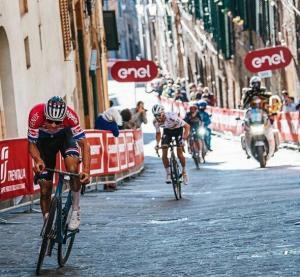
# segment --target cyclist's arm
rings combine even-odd
[[[45,165],[43,160],[41,158],[40,153],[36,144],[37,143],[29,142],[29,152],[34,161],[35,165],[35,170],[36,172],[40,172],[44,170],[45,169]]]
[[[158,146],[160,144],[161,138],[161,132],[159,131],[160,132],[156,132],[156,145]]]
[[[87,183],[89,182],[90,174],[90,163],[91,159],[90,152],[90,145],[85,137],[82,139],[78,140],[78,145],[80,146],[82,154],[83,165],[82,174],[84,175],[81,180],[82,183]]]
[[[186,123],[183,127],[183,131],[184,129],[183,134],[183,139],[186,140],[188,139],[190,131],[190,125]]]

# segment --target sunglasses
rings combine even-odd
[[[160,118],[162,114],[157,114],[156,113],[155,118]]]
[[[62,121],[59,121],[49,120],[47,118],[46,122],[50,124],[51,124],[55,123],[53,124],[58,125],[62,124]]]

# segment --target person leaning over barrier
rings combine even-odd
[[[74,230],[78,229],[80,222],[80,209],[79,205],[81,184],[87,184],[90,180],[90,146],[85,136],[85,132],[80,127],[78,116],[71,108],[67,106],[64,100],[58,96],[54,96],[45,103],[39,104],[33,107],[29,114],[28,125],[28,130],[29,152],[34,161],[34,170],[37,175],[38,183],[40,186],[40,206],[45,220],[48,216],[50,206],[53,183],[53,172],[46,171],[46,168],[55,169],[56,155],[59,151],[64,159],[66,170],[73,173],[78,173],[80,160],[79,147],[81,148],[83,168],[80,174],[80,180],[75,179],[71,181],[70,186],[72,193],[72,209],[71,218],[68,226],[69,230]]]
[[[112,107],[110,108],[104,112],[98,115],[95,122],[95,129],[102,130],[107,130],[112,132],[115,137],[118,137],[119,135],[119,126],[122,126],[122,120],[121,116],[119,112],[116,108]]]

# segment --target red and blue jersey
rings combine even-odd
[[[49,138],[58,136],[65,132],[65,129],[69,128],[71,130],[74,140],[77,141],[85,138],[85,134],[80,126],[78,116],[75,111],[68,107],[67,108],[66,116],[65,117],[61,124],[57,125],[56,128],[49,129],[45,123],[46,122],[46,118],[44,114],[44,110],[45,104],[38,104],[32,108],[29,114],[28,123],[28,138],[29,142],[36,143],[39,138]]]

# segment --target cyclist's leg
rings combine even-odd
[[[74,139],[70,129],[67,129],[65,132],[64,140],[60,148],[60,151],[64,159],[65,166],[67,171],[73,173],[77,173],[79,172],[79,168],[80,158],[79,149]],[[79,178],[71,178],[70,187],[70,188],[72,192],[72,204],[73,210],[79,210],[79,204],[80,194],[81,184],[79,180]]]
[[[48,213],[50,208],[51,196],[53,184],[53,173],[49,172],[43,172],[38,178],[38,183],[40,186],[40,205],[44,218]],[[37,144],[41,157],[45,164],[46,168],[53,168],[55,167],[57,148],[55,139],[46,138],[42,138],[38,140]]]
[[[185,166],[186,162],[185,158],[183,154],[183,148],[184,144],[182,136],[183,132],[183,128],[179,128],[174,130],[173,135],[175,138],[177,146],[177,156],[180,162],[182,167],[182,171],[185,172]]]
[[[206,134],[205,139],[208,149],[211,150],[211,129],[210,128],[206,128],[207,132],[207,136]]]
[[[166,173],[166,182],[169,183],[170,181],[170,176],[171,174],[169,161],[168,156],[168,145],[170,144],[172,137],[170,133],[170,130],[166,129],[164,129],[162,139],[161,146],[162,144],[162,160]]]

